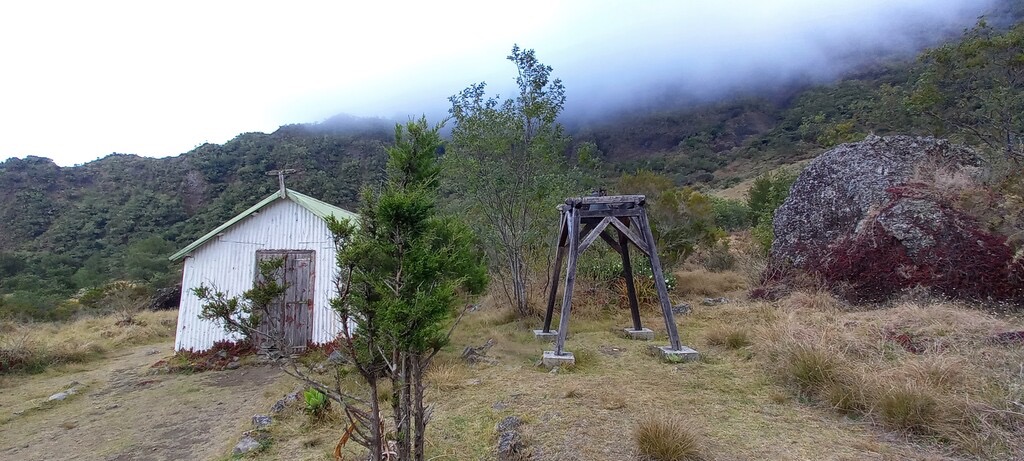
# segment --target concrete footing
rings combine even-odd
[[[535,339],[542,341],[553,341],[557,338],[558,334],[558,330],[553,330],[546,332],[541,329],[534,329],[533,332],[535,336]]]
[[[630,328],[624,328],[622,331],[624,336],[630,339],[639,340],[655,340],[655,334],[653,330],[646,328],[642,328],[637,330]]]
[[[556,355],[554,351],[543,351],[542,364],[546,367],[550,368],[569,365],[570,366],[575,364],[575,359],[573,353],[563,351],[563,355]]]
[[[652,350],[663,360],[674,362],[682,362],[693,361],[699,359],[699,353],[696,351],[686,346],[682,346],[677,350],[671,348],[671,346],[651,346]]]

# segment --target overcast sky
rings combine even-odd
[[[271,132],[281,124],[318,121],[338,113],[402,118],[423,113],[437,118],[446,112],[447,98],[473,82],[487,81],[491,90],[508,92],[515,70],[504,58],[514,43],[534,50],[568,88],[567,113],[591,115],[672,90],[703,99],[736,89],[795,78],[827,78],[849,68],[862,50],[912,50],[939,31],[959,30],[972,24],[995,0],[838,0],[542,1],[490,2],[212,1],[91,1],[9,1],[0,6],[0,157],[48,156],[62,165],[80,164],[114,152],[154,156],[177,155],[205,142],[221,143],[245,131]]]

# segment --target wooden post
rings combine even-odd
[[[641,321],[633,274],[629,255],[628,244],[628,239],[624,233],[619,232],[618,244],[621,250],[621,254],[623,267],[623,275],[625,279],[628,300],[630,307],[634,330],[641,330],[642,326]]]
[[[578,256],[579,256],[579,236],[580,218],[578,210],[575,205],[570,205],[566,207],[566,222],[568,233],[568,260],[566,278],[566,285],[561,308],[559,329],[554,352],[556,356],[560,356],[564,354],[563,349],[568,330],[571,303],[574,287]]]
[[[287,191],[284,179],[286,175],[295,173],[298,171],[295,169],[283,169],[281,170],[271,170],[266,173],[267,176],[277,176],[279,183],[279,191],[282,197],[287,197]]]
[[[560,220],[555,241],[556,254],[552,274],[550,281],[546,312],[542,332],[549,333],[552,320],[555,300],[557,295],[559,278],[561,274],[561,268],[562,262],[565,252],[565,246],[568,242],[563,242],[563,235],[567,240],[566,229],[567,217],[562,204],[557,207],[560,213]]]
[[[652,271],[669,337],[671,350],[681,350],[682,345],[678,335],[677,327],[675,323],[671,304],[669,299],[664,275],[657,252],[652,250],[656,248],[646,212],[640,214],[640,218],[638,224],[646,240],[647,247],[651,249],[649,256],[650,262],[652,267]]]

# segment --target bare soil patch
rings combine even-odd
[[[276,396],[271,391],[282,377],[278,369],[271,367],[245,367],[235,370],[190,374],[152,374],[151,364],[171,354],[171,342],[126,349],[122,355],[86,364],[69,366],[32,376],[5,377],[0,386],[0,458],[24,460],[70,459],[93,460],[202,460],[219,458],[229,451],[254,414],[265,412]],[[74,380],[81,384],[81,391],[62,402],[46,402],[49,396],[65,388]]]

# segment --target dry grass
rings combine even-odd
[[[873,311],[850,311],[825,291],[797,292],[779,302],[736,302],[715,306],[694,306],[690,314],[678,318],[683,344],[701,346],[702,361],[670,365],[646,356],[647,343],[621,338],[616,332],[629,323],[628,313],[618,309],[577,316],[575,302],[567,348],[576,355],[577,365],[552,373],[536,364],[543,350],[551,350],[551,344],[536,341],[529,330],[539,326],[538,316],[519,319],[499,296],[484,297],[478,310],[467,315],[428,375],[427,399],[435,410],[428,431],[427,458],[439,460],[495,459],[495,423],[512,414],[524,419],[521,434],[532,459],[591,460],[632,460],[644,452],[628,438],[645,425],[659,425],[657,440],[668,443],[682,434],[692,436],[699,457],[714,459],[945,459],[952,451],[984,458],[1005,458],[1021,449],[1023,423],[1013,402],[1024,401],[1024,375],[1018,365],[1024,361],[1022,349],[991,345],[986,339],[994,332],[1024,328],[1019,324],[953,305],[908,303]],[[340,435],[340,428],[304,427],[299,418],[285,419],[276,428],[282,438],[259,459],[276,459],[286,452],[291,459],[324,459]],[[495,344],[487,353],[496,363],[463,364],[457,357],[464,347],[483,345],[490,338]],[[664,429],[678,421],[651,417],[651,412],[672,413],[715,416],[702,421],[698,431],[682,420],[683,429]],[[652,310],[643,310],[644,324],[657,332],[655,343],[665,344],[661,318]],[[910,336],[923,352],[915,354],[889,339],[893,332]],[[673,455],[648,451],[648,459],[693,459]],[[741,353],[723,353],[723,348],[742,347]]]
[[[979,457],[1001,457],[1024,449],[1024,413],[1018,404],[1024,397],[1024,373],[1020,368],[1024,355],[1020,347],[1007,347],[993,344],[990,339],[995,333],[1021,329],[1021,326],[976,310],[945,303],[904,303],[885,309],[860,312],[841,312],[838,303],[825,292],[795,293],[779,303],[780,311],[777,318],[762,328],[755,343],[777,377],[804,398],[823,404],[843,413],[859,415],[887,429],[950,443],[960,451]]]
[[[705,340],[709,345],[718,346],[723,346],[729,349],[739,349],[750,345],[751,341],[747,330],[740,328],[728,326],[721,326],[709,329],[705,335]]]
[[[0,330],[0,372],[39,372],[53,365],[84,362],[98,358],[109,351],[125,347],[150,343],[173,337],[175,331],[177,311],[161,311],[157,312],[143,312],[135,315],[132,324],[118,325],[121,317],[115,314],[84,318],[69,322],[41,323],[27,323],[23,324],[7,322]]]
[[[745,289],[748,285],[743,275],[734,271],[712,272],[702,269],[690,271],[680,271],[675,273],[677,279],[675,292],[677,296],[685,296],[690,295],[714,297],[721,296],[739,290]]]
[[[652,414],[646,416],[637,423],[633,431],[633,440],[641,459],[652,461],[684,461],[701,459],[700,436],[696,430],[696,425],[684,419],[674,416],[656,415]]]
[[[467,384],[469,373],[464,364],[455,360],[448,359],[433,362],[427,372],[426,381],[429,386],[444,391],[449,391],[458,389]]]

